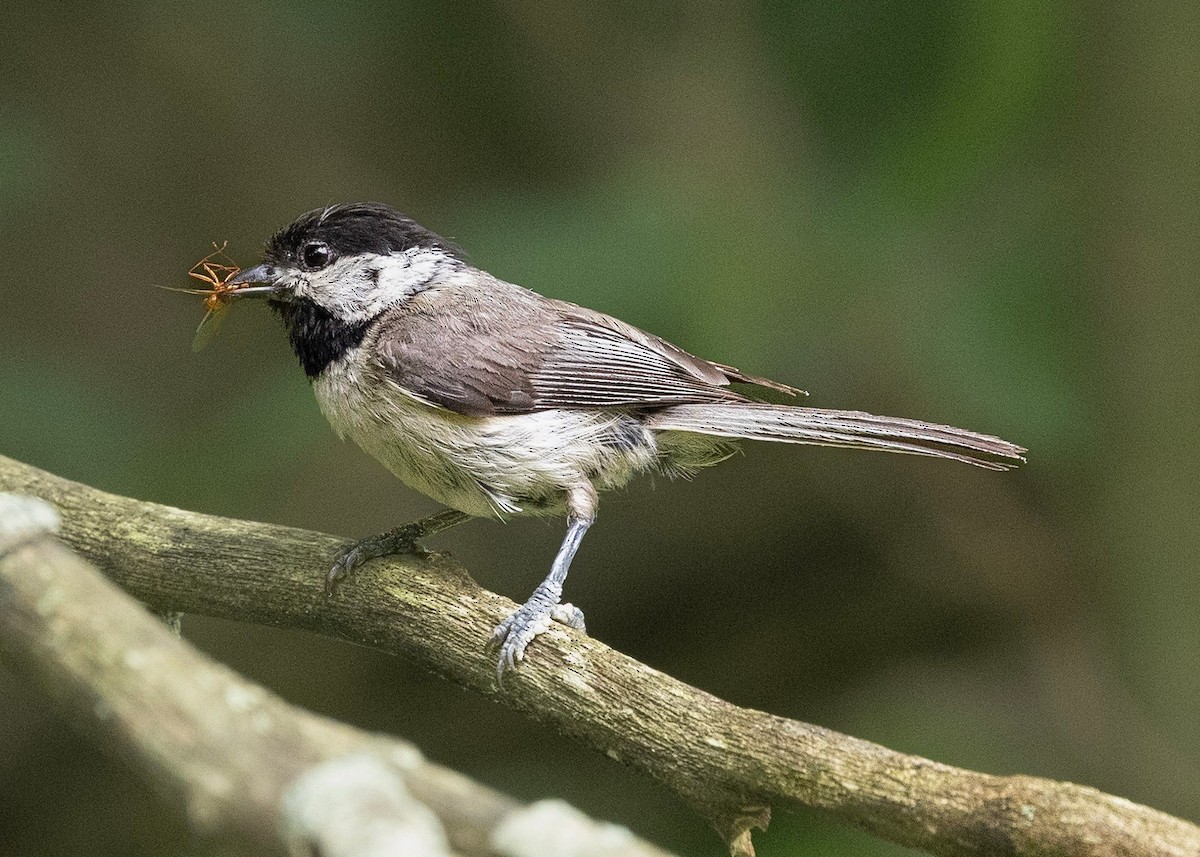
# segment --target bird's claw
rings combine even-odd
[[[417,524],[410,524],[377,536],[372,536],[343,545],[334,556],[334,562],[325,579],[325,590],[327,595],[333,595],[340,582],[351,575],[359,567],[372,559],[397,554],[414,554],[420,557],[426,557],[431,553],[415,541],[425,533]]]
[[[489,647],[498,647],[497,679],[502,688],[505,672],[514,669],[522,659],[529,644],[538,636],[546,632],[556,622],[586,632],[583,611],[569,603],[547,605],[530,601],[515,611],[497,626],[493,632]]]
[[[327,573],[325,579],[325,591],[327,595],[332,596],[340,582],[350,576],[354,570],[374,557],[367,551],[362,540],[346,544],[335,553],[333,565]]]
[[[365,561],[356,558],[356,544],[350,544],[339,549],[335,555],[333,564],[325,577],[325,592],[327,596],[332,596],[341,580],[349,576],[355,567]]]

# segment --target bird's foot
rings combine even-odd
[[[335,554],[333,567],[326,573],[325,588],[327,595],[332,595],[340,582],[351,574],[355,569],[369,561],[380,557],[404,553],[425,556],[430,553],[419,544],[418,540],[438,533],[468,519],[469,515],[453,510],[445,510],[431,516],[398,527],[384,533],[348,543]]]
[[[356,568],[375,558],[404,553],[424,555],[428,552],[415,541],[420,536],[406,531],[408,527],[401,527],[394,530],[348,543],[338,550],[334,557],[333,567],[326,573],[325,584],[326,595],[333,595],[339,583],[351,575]]]
[[[514,669],[523,658],[528,645],[539,635],[550,629],[553,621],[586,633],[584,614],[580,609],[569,603],[548,603],[536,593],[529,601],[509,616],[494,629],[490,645],[499,648],[497,675],[501,688],[506,671]]]

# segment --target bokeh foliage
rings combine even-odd
[[[327,430],[273,320],[255,309],[235,313],[207,352],[187,350],[200,307],[150,285],[175,285],[214,239],[248,265],[267,234],[305,209],[344,199],[385,199],[460,242],[484,268],[540,291],[612,312],[701,354],[810,389],[812,404],[918,416],[995,432],[1031,448],[1029,466],[1005,477],[936,462],[837,451],[758,448],[691,483],[644,483],[606,501],[567,587],[597,636],[641,659],[730,699],[969,767],[1078,780],[1194,819],[1200,816],[1200,574],[1197,426],[1197,114],[1196,5],[1175,1],[1143,7],[1024,0],[675,3],[211,3],[199,8],[132,0],[109,4],[19,4],[8,11],[0,83],[0,452],[111,490],[197,509],[355,535],[381,530],[433,508]],[[414,738],[433,757],[525,797],[560,795],[689,855],[722,853],[705,826],[654,785],[403,663],[319,639],[191,618],[185,632],[200,645],[292,700],[357,724]],[[125,770],[67,734],[45,699],[0,670],[0,849],[6,854],[157,854],[187,848],[187,833]],[[560,535],[559,523],[475,524],[439,538],[489,586],[521,599],[541,577]],[[777,816],[761,854],[903,854],[814,815]]]

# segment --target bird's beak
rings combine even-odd
[[[286,288],[278,283],[282,275],[274,265],[263,263],[240,272],[228,280],[225,285],[238,287],[227,295],[231,297],[254,297],[282,299],[286,297]]]

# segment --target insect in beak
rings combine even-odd
[[[266,295],[275,290],[272,285],[249,285],[259,281],[238,276],[242,271],[225,252],[226,241],[219,246],[213,242],[214,251],[197,262],[188,272],[189,276],[206,284],[208,288],[185,288],[158,286],[166,290],[203,296],[206,313],[197,329],[192,345],[192,351],[200,351],[215,335],[228,312],[230,303],[235,297]],[[258,270],[252,268],[247,274]]]

